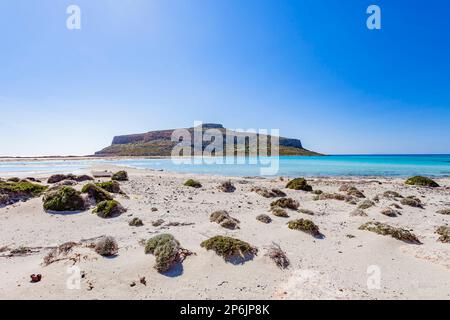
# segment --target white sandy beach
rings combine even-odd
[[[394,217],[383,216],[380,211],[395,201],[381,197],[375,206],[365,210],[368,217],[350,216],[357,207],[344,201],[332,200],[314,201],[312,193],[285,189],[286,179],[233,178],[184,174],[126,168],[130,181],[119,183],[128,197],[117,194],[116,198],[128,211],[117,218],[101,219],[90,210],[75,214],[51,214],[44,211],[41,197],[0,208],[0,274],[0,299],[450,299],[450,244],[437,241],[436,228],[450,223],[450,216],[436,213],[437,209],[450,208],[450,177],[437,180],[442,187],[433,189],[403,185],[404,179],[379,178],[341,179],[336,178],[308,179],[313,188],[335,193],[343,183],[349,181],[370,199],[389,190],[394,190],[405,196],[417,196],[424,203],[424,209],[401,205],[401,215]],[[153,267],[155,256],[145,254],[140,240],[149,238],[160,233],[172,233],[182,246],[196,254],[187,257],[180,267],[168,274],[160,274]],[[201,242],[216,235],[226,235],[246,241],[260,250],[254,259],[238,265],[227,263],[213,252],[200,247]],[[76,247],[66,259],[44,266],[43,259],[52,248],[69,241],[89,243],[102,235],[114,236],[119,245],[119,252],[116,258],[104,258],[85,246]],[[250,191],[255,186],[281,189],[300,203],[300,207],[314,211],[312,216],[289,210],[290,218],[275,217],[269,211],[271,200]],[[383,222],[410,230],[420,238],[421,245],[409,244],[389,237],[358,229],[359,225],[372,220]],[[325,237],[317,239],[306,233],[287,229],[287,221],[300,218],[310,219],[316,223]],[[266,248],[274,242],[279,244],[291,262],[291,266],[283,271],[264,255]],[[217,210],[225,210],[240,221],[240,229],[229,230],[209,221],[210,214]],[[83,275],[80,289],[67,289],[67,282],[70,276],[66,271],[73,265],[79,267]],[[380,269],[380,289],[367,287],[369,265]],[[217,189],[218,184],[229,178],[237,188],[234,193],[225,193]],[[11,250],[22,246],[31,248],[32,252],[22,256],[9,254]],[[198,189],[183,186],[184,181],[193,177],[204,186]],[[261,223],[254,218],[261,213],[270,215],[273,220],[270,224]],[[127,224],[134,216],[139,218],[145,223],[143,227],[132,227]],[[30,274],[43,274],[39,283],[30,283]],[[92,169],[118,171],[119,167],[101,166]],[[151,223],[159,219],[166,221],[156,228]],[[174,221],[188,225],[166,226]],[[44,179],[49,176],[40,174],[33,177]],[[138,282],[143,276],[147,285]],[[81,189],[83,182],[75,187]],[[91,174],[91,168],[84,173]]]

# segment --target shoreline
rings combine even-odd
[[[314,176],[304,175],[292,175],[256,176],[248,176],[226,175],[207,173],[190,172],[161,169],[145,168],[141,168],[119,164],[107,163],[109,164],[93,164],[86,168],[81,168],[63,171],[59,170],[51,171],[46,170],[38,171],[0,171],[0,178],[3,176],[8,178],[13,177],[25,178],[28,176],[39,177],[48,176],[54,174],[60,174],[78,173],[89,174],[96,166],[105,165],[117,168],[117,169],[146,171],[151,172],[163,172],[173,174],[191,176],[193,175],[203,177],[214,177],[224,179],[230,178],[235,179],[253,179],[268,180],[280,178],[292,179],[301,176],[306,179],[317,180],[347,180],[351,181],[356,180],[383,180],[383,179],[392,181],[395,180],[404,180],[411,176],[409,175],[330,175]],[[429,176],[438,182],[447,180],[450,176],[449,174],[444,176]]]
[[[178,164],[174,161],[170,162],[173,157],[146,157],[142,156],[136,157],[125,156],[121,157],[76,156],[68,157],[52,157],[0,158],[0,175],[11,176],[23,176],[31,174],[62,173],[71,173],[71,171],[78,171],[102,164],[109,164],[137,169],[163,171],[175,173],[189,173],[203,175],[214,175],[218,177],[236,177],[255,176],[269,179],[277,176],[292,177],[306,177],[312,179],[397,179],[406,178],[417,175],[424,175],[436,179],[444,179],[450,177],[450,155],[421,155],[329,155],[311,159],[311,156],[280,156],[277,161],[278,171],[275,175],[261,175],[261,169],[268,168],[268,163],[259,162],[254,163],[246,161],[242,164],[237,162],[229,164],[223,163],[208,163],[205,158],[201,163]],[[178,157],[175,159],[192,159],[192,157]],[[395,160],[397,157],[406,157],[406,159]],[[429,159],[417,160],[422,157],[430,157]],[[269,158],[265,160],[270,162],[272,168],[272,162]],[[233,165],[241,166],[233,169]],[[298,166],[298,170],[292,169]],[[387,157],[381,159],[376,157]],[[347,162],[346,157],[350,158]]]
[[[137,159],[169,159],[172,157],[159,156],[137,157],[123,156],[125,157],[117,156],[110,157],[90,156],[50,156],[46,157],[0,157],[0,162],[13,162],[28,161],[32,162],[55,161],[74,161],[97,160],[116,160]]]
[[[102,163],[101,160],[112,161],[128,160],[163,159],[167,160],[172,158],[170,157],[161,157],[157,158],[143,157],[129,158],[131,157],[100,158],[80,157],[75,159],[71,158],[66,158],[62,159],[58,158],[53,158],[46,161],[84,161],[99,160],[99,163],[88,164],[88,167],[78,168],[69,168],[66,170],[54,170],[18,171],[0,171],[0,178],[3,176],[8,177],[12,177],[16,176],[22,178],[32,175],[37,176],[45,176],[51,174],[81,172],[85,174],[89,174],[89,171],[98,166],[112,166],[125,169],[142,170],[152,172],[164,172],[178,174],[205,176],[213,176],[219,178],[247,178],[268,179],[272,179],[280,177],[291,178],[302,176],[308,179],[325,179],[329,180],[333,179],[344,180],[377,180],[382,179],[393,180],[406,179],[412,175],[307,175],[303,174],[291,175],[285,175],[279,174],[271,176],[262,176],[228,175],[224,175],[217,173],[203,173],[184,171],[171,170],[167,169],[141,168],[130,165],[119,164],[115,163]],[[443,180],[450,178],[450,174],[446,175],[434,176],[430,175],[435,181]],[[0,163],[7,163],[15,161],[9,161],[4,158],[0,158]],[[35,158],[29,162],[39,162],[44,161],[43,159]]]

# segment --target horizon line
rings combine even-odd
[[[335,153],[333,154],[323,154],[315,156],[289,155],[283,155],[278,157],[303,157],[307,158],[314,157],[340,156],[450,156],[450,153],[341,153]],[[93,154],[91,155],[51,155],[29,156],[0,156],[0,159],[14,159],[43,158],[97,158],[101,159],[114,158],[171,158],[168,156],[98,156]]]

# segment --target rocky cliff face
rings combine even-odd
[[[112,145],[120,144],[139,143],[143,143],[158,140],[171,140],[172,132],[177,129],[171,129],[167,130],[163,130],[153,131],[141,134],[126,135],[122,136],[117,136],[113,138]],[[216,129],[225,130],[221,124],[202,124],[203,131],[209,129]],[[193,132],[194,128],[188,128],[188,130]]]
[[[175,128],[168,130],[161,130],[138,134],[119,136],[113,137],[112,145],[96,153],[97,156],[171,156],[172,148],[179,143],[170,141]],[[300,140],[282,137],[279,137],[280,155],[317,155],[317,153],[304,149]],[[203,134],[205,138],[209,138],[204,132],[209,129],[216,129],[222,133],[223,143],[223,152],[227,139],[226,134],[227,130],[220,124],[211,123],[202,125]],[[244,149],[248,151],[248,146],[241,142],[235,142],[235,149],[240,151]],[[248,133],[233,131],[228,131],[236,138],[249,136]],[[194,146],[194,128],[185,128],[191,134],[192,146]],[[210,142],[203,141],[200,144],[203,150]],[[267,136],[267,141],[271,142],[271,136]]]

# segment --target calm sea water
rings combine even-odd
[[[278,175],[291,176],[379,176],[404,177],[418,174],[427,176],[440,177],[450,176],[450,155],[350,155],[344,156],[307,157],[280,157]],[[135,159],[111,161],[98,159],[100,160],[69,160],[47,161],[21,161],[0,163],[0,175],[11,175],[16,173],[61,172],[69,173],[89,168],[93,165],[102,163],[115,164],[144,169],[148,168],[152,169],[179,172],[199,173],[232,176],[256,176],[261,175],[261,167],[266,165],[248,163],[242,164],[176,164],[170,159]]]

